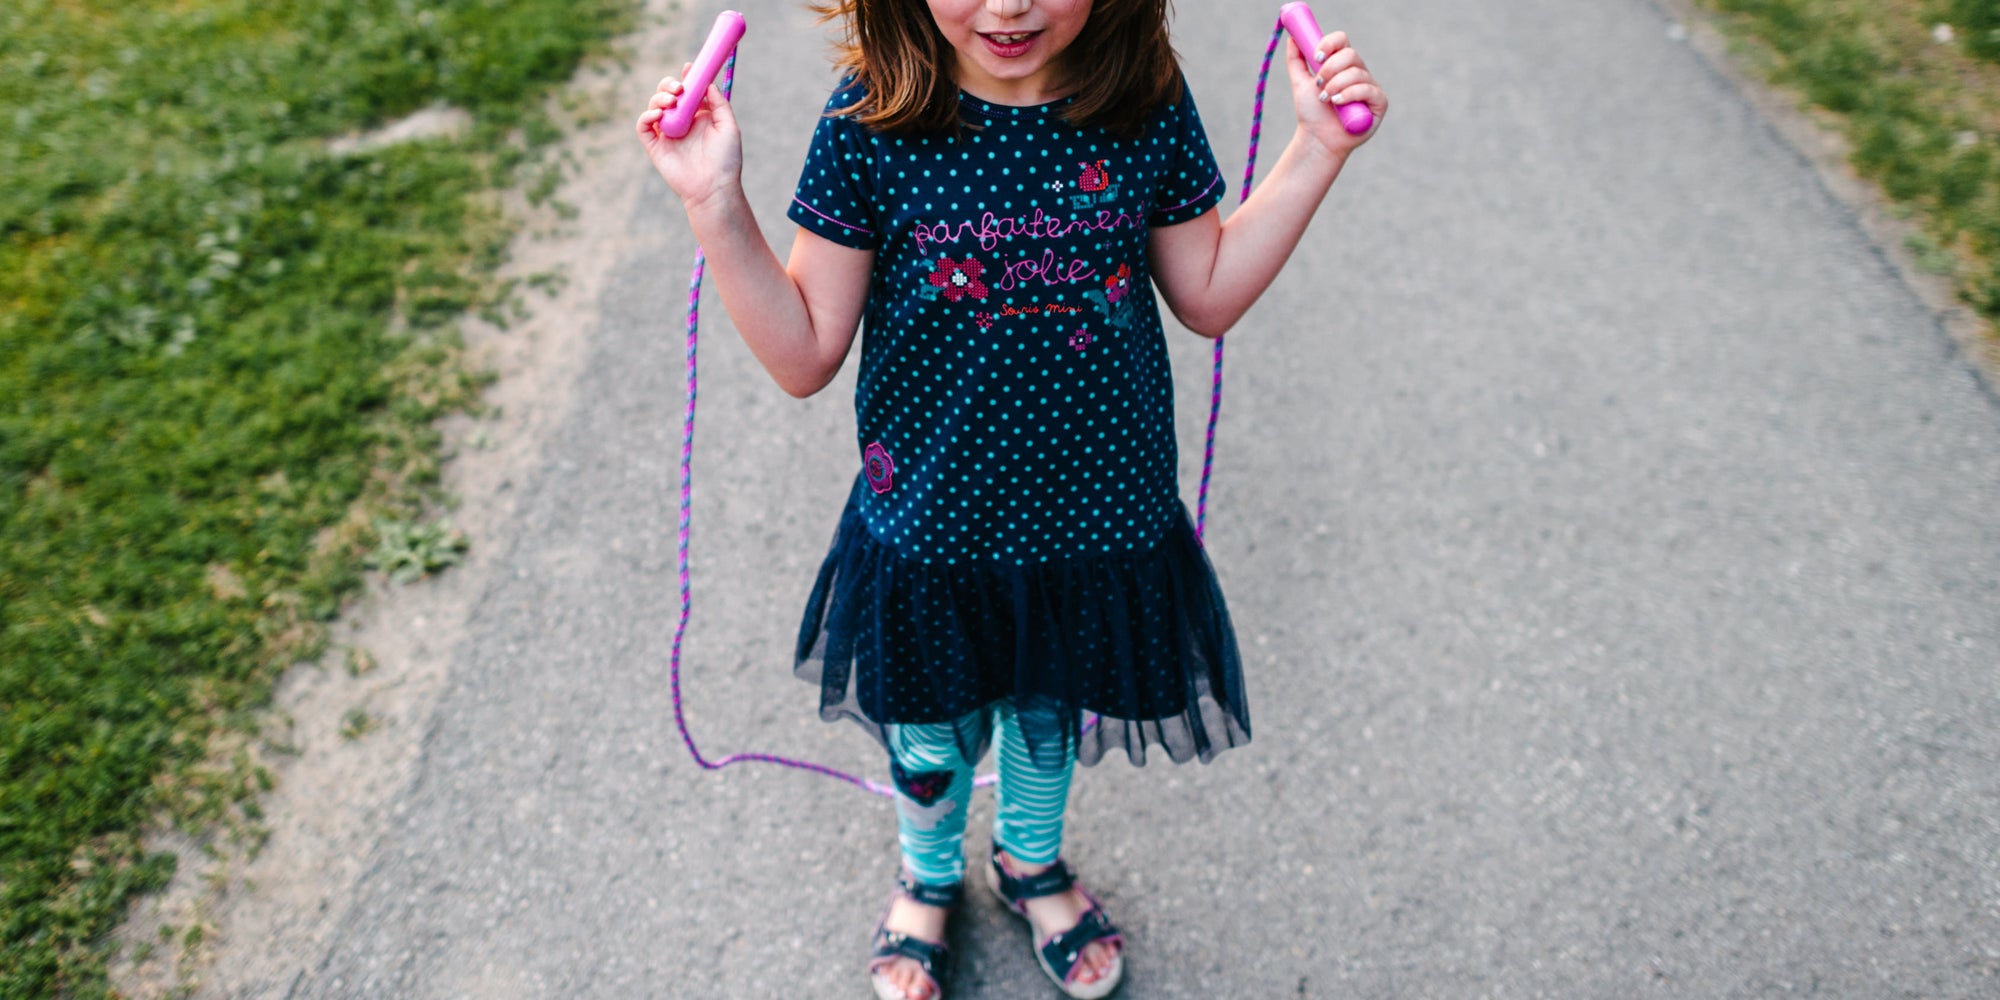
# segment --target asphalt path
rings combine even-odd
[[[1408,0],[1322,10],[1322,21],[1350,28],[1395,102],[1385,133],[1355,158],[1287,271],[1233,337],[1210,545],[1246,651],[1255,742],[1209,766],[1105,764],[1078,777],[1068,853],[1131,936],[1129,998],[1994,996],[2000,988],[2000,405],[1807,162],[1643,0]],[[422,757],[328,950],[292,990],[306,997],[861,997],[866,939],[896,869],[889,808],[835,782],[773,770],[699,773],[672,733],[665,672],[672,617],[680,310],[692,247],[678,207],[659,185],[634,198],[633,251],[609,283],[570,412],[525,491],[488,587],[424,739]],[[788,675],[797,616],[853,475],[851,374],[804,403],[781,394],[713,307],[706,326],[689,709],[708,748],[793,751],[881,775],[881,755],[859,732],[814,720],[814,692]],[[752,25],[739,80],[751,199],[774,240],[827,86],[826,35],[790,0],[743,0]],[[1254,71],[1276,6],[1182,0],[1176,36],[1225,173],[1240,171]],[[956,998],[1049,997],[1018,926],[977,890],[954,925]],[[1206,342],[1174,329],[1185,481],[1192,497],[1206,384]],[[631,113],[684,52],[639,53]],[[678,41],[689,53],[720,3],[698,0]],[[992,807],[982,794],[972,815],[977,865]],[[1290,134],[1280,95],[1274,144]]]

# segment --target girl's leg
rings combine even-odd
[[[1015,709],[1004,702],[998,710],[996,812],[994,839],[1014,860],[1038,867],[1052,864],[1061,854],[1067,798],[1076,762],[1074,748],[1038,748],[1040,753],[1032,753],[1025,742]]]
[[[937,725],[894,725],[888,729],[892,774],[898,793],[895,798],[903,863],[917,882],[934,886],[957,885],[964,877],[963,839],[973,782],[973,767],[959,751],[956,726],[949,723]],[[884,919],[884,929],[936,944],[944,942],[947,913],[940,907],[925,905],[899,892]],[[912,1000],[932,1000],[932,985],[916,961],[898,957],[870,974],[894,987],[892,991]]]
[[[1017,877],[1039,874],[1060,859],[1068,793],[1076,762],[1074,747],[1038,747],[1032,751],[1025,742],[1014,708],[1003,703],[998,712],[997,750],[999,778],[996,788],[995,846],[1007,871]],[[1092,905],[1080,890],[1074,888],[1066,893],[1026,900],[1025,906],[1039,942],[1073,928]],[[1099,940],[1085,947],[1077,979],[1088,984],[1110,974],[1120,949],[1114,944]]]
[[[904,863],[919,882],[936,886],[960,883],[964,875],[963,839],[973,783],[973,766],[960,752],[955,725],[947,723],[936,725],[899,725],[890,727],[889,740],[892,753],[892,775],[899,793],[895,799]]]

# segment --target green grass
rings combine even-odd
[[[1968,51],[1980,58],[2000,63],[2000,4],[1990,0],[1953,0],[1949,10],[1950,21],[1963,36]]]
[[[144,852],[138,834],[162,815],[197,833],[256,818],[254,793],[269,780],[241,750],[280,670],[320,649],[320,627],[357,583],[380,516],[406,525],[435,497],[439,414],[475,406],[478,379],[460,367],[454,320],[500,294],[487,277],[509,235],[492,197],[555,131],[539,98],[630,18],[631,0],[191,0],[157,4],[16,0],[0,6],[0,677],[0,997],[107,996],[108,937],[132,895],[164,884],[172,860]],[[341,158],[327,154],[323,138],[371,126],[440,100],[472,110],[477,124],[469,135]],[[456,551],[441,539],[406,532],[400,566],[438,567]]]
[[[2000,321],[2000,0],[1700,0],[1723,15],[1724,26],[1755,43],[1750,50],[1776,82],[1794,88],[1835,119],[1852,144],[1852,164],[1921,222],[1926,242],[1918,252],[1924,269],[1952,274],[1962,297],[1990,321]],[[1950,41],[1939,41],[1934,30],[1940,24],[1951,25]]]

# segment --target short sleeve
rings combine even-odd
[[[1162,120],[1151,132],[1151,141],[1167,144],[1167,168],[1156,189],[1154,208],[1147,220],[1150,227],[1172,226],[1195,219],[1218,205],[1224,196],[1226,186],[1209,143],[1191,92],[1184,84],[1180,101],[1162,110]]]
[[[874,191],[873,162],[874,140],[863,126],[835,112],[854,103],[855,93],[850,84],[836,91],[816,129],[788,217],[806,229],[836,243],[862,250],[875,250],[881,242]]]

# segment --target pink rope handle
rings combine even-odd
[[[711,762],[700,750],[687,723],[682,684],[684,640],[693,610],[690,559],[693,496],[692,467],[698,383],[698,357],[700,298],[705,276],[706,254],[698,248],[689,286],[685,362],[686,398],[680,461],[680,492],[677,549],[680,595],[680,610],[672,641],[670,660],[670,686],[675,725],[692,759],[704,770],[717,771],[739,764],[762,763],[807,772],[840,781],[880,797],[893,798],[897,791],[890,786],[816,762],[759,752],[739,752]],[[1224,339],[1215,340],[1211,404],[1198,503],[1197,538],[1204,534],[1208,499],[1216,449],[1216,433],[1222,403]],[[1238,204],[1251,194],[1259,151],[1268,77],[1284,30],[1282,23],[1274,33],[1259,75],[1247,164]],[[733,51],[723,69],[722,93],[726,99],[732,95],[736,57]],[[975,787],[991,786],[997,777],[987,773],[975,779]],[[1087,734],[1097,726],[1099,719],[1092,714],[1081,730]]]

